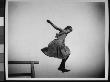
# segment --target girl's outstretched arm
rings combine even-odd
[[[53,26],[56,30],[62,31],[64,30],[60,28],[55,25],[49,20],[46,21]]]

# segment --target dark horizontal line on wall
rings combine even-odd
[[[30,64],[34,63],[35,64],[39,64],[39,61],[8,61],[8,64]]]
[[[0,28],[4,28],[4,26],[0,26]]]

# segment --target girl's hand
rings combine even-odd
[[[51,23],[51,21],[49,20],[46,21],[49,23]]]

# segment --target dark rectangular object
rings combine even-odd
[[[16,73],[14,74],[8,74],[9,77],[13,77],[22,76],[31,76],[31,73]]]
[[[4,26],[0,26],[0,44],[4,44],[4,36],[5,38],[4,33],[5,33],[4,30]]]
[[[4,53],[0,53],[0,63],[4,63]]]
[[[0,8],[0,17],[4,17],[5,8]]]
[[[5,15],[5,1],[7,0],[0,0],[0,17],[4,17]]]
[[[34,63],[35,64],[39,64],[39,61],[8,61],[8,64],[30,64]]]
[[[0,8],[5,8],[5,4],[6,0],[0,0]]]
[[[31,66],[31,73],[19,73],[9,74],[9,78],[10,77],[23,76],[31,76],[31,78],[35,78],[35,75],[34,64],[39,64],[39,61],[8,61],[8,64],[30,64]]]
[[[0,71],[0,81],[4,81],[4,76],[5,78],[4,74],[5,75],[4,71]]]

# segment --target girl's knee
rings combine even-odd
[[[64,59],[67,60],[69,58],[69,54],[67,57],[66,55]]]

